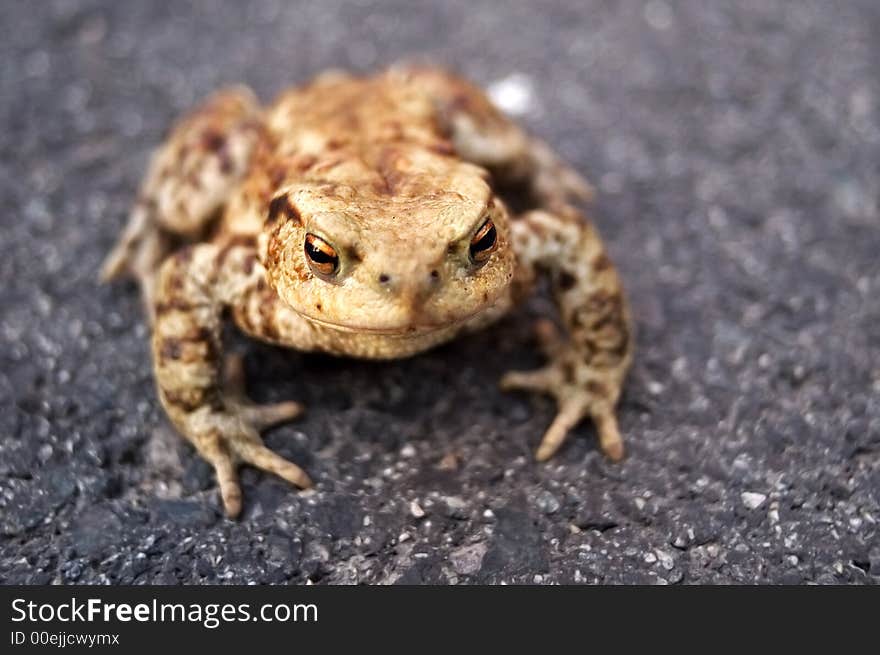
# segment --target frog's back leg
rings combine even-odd
[[[442,126],[450,135],[457,153],[464,159],[488,168],[496,179],[506,184],[523,184],[532,194],[538,205],[547,209],[565,205],[573,201],[589,201],[593,194],[591,185],[569,166],[545,143],[527,134],[513,121],[502,113],[482,90],[473,84],[445,70],[430,67],[400,66],[391,69],[388,74],[404,82],[418,87],[428,94],[436,105],[438,118]]]
[[[140,282],[148,309],[152,306],[154,275],[159,265],[176,243],[196,241],[203,237],[225,203],[238,180],[246,173],[253,150],[262,133],[259,104],[251,91],[244,87],[233,87],[215,93],[175,125],[166,141],[155,152],[126,226],[117,244],[105,260],[101,278],[107,281],[128,272]]]

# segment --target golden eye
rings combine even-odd
[[[337,273],[339,268],[339,258],[334,248],[324,240],[314,234],[308,233],[305,238],[304,251],[307,259],[313,271],[321,277],[331,277]]]
[[[477,231],[471,241],[469,249],[470,260],[475,264],[482,265],[487,261],[497,245],[497,231],[491,219],[487,219]]]

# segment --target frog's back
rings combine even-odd
[[[442,128],[433,102],[423,89],[407,82],[406,77],[388,72],[377,76],[364,78],[334,73],[324,74],[305,86],[293,88],[283,93],[265,111],[263,140],[255,150],[248,173],[239,191],[230,198],[219,234],[256,235],[261,231],[271,202],[278,189],[300,182],[344,182],[365,188],[375,184],[375,179],[387,180],[398,155],[404,152],[422,159],[443,160],[453,155],[453,148]]]
[[[433,146],[445,140],[441,132],[433,103],[423,90],[407,82],[402,76],[386,73],[373,77],[361,78],[340,74],[325,74],[304,87],[291,89],[280,96],[268,110],[267,125],[271,134],[277,141],[278,154],[318,155],[337,149],[367,149],[378,143],[401,142],[416,145]]]

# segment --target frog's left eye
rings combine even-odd
[[[475,264],[481,265],[487,261],[497,245],[497,231],[491,219],[487,219],[481,226],[474,235],[471,241],[469,249],[470,260]]]
[[[339,271],[339,258],[335,249],[323,239],[313,234],[309,233],[305,237],[304,251],[309,264],[313,271],[321,277],[326,278],[334,276]]]

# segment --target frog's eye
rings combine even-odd
[[[313,234],[309,233],[305,237],[304,251],[309,264],[313,271],[321,277],[325,278],[334,276],[339,271],[339,258],[336,251],[331,245],[321,238]]]
[[[487,219],[476,232],[471,241],[469,248],[469,255],[472,262],[477,265],[482,265],[487,261],[497,245],[497,231],[491,219]]]

